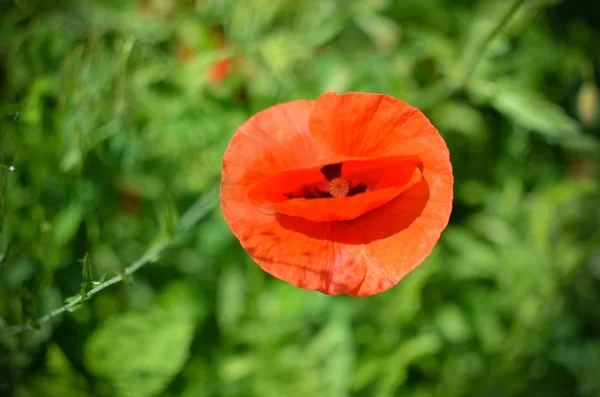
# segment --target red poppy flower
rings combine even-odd
[[[369,296],[391,288],[429,255],[447,224],[452,207],[453,179],[447,146],[438,132],[418,109],[386,95],[362,93],[335,94],[326,92],[315,101],[301,100],[280,104],[259,112],[238,128],[224,154],[221,190],[221,203],[224,216],[232,230],[250,256],[267,272],[298,287],[334,295]]]

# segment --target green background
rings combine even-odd
[[[0,0],[0,343],[0,396],[114,396],[119,397],[286,396],[600,396],[600,111],[597,83],[600,76],[600,3],[589,1],[517,0],[489,1],[453,0],[200,0],[72,1]],[[299,289],[266,275],[239,246],[220,213],[218,197],[222,153],[238,125],[258,111],[279,102],[302,98],[314,99],[324,91],[363,91],[389,94],[422,109],[448,142],[455,175],[455,202],[450,224],[429,259],[394,288],[371,298],[334,297]],[[69,310],[46,323],[35,320],[65,304]],[[133,276],[125,267],[143,265]]]

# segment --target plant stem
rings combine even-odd
[[[512,4],[501,17],[493,28],[479,39],[474,46],[466,48],[457,67],[457,73],[453,76],[449,76],[423,89],[415,105],[421,109],[429,108],[450,97],[465,87],[485,52],[486,49],[491,42],[506,26],[525,2],[527,0],[515,0]]]
[[[472,51],[467,51],[464,56],[459,70],[460,76],[458,79],[459,87],[464,87],[484,54],[486,49],[491,42],[506,26],[525,2],[527,0],[514,0],[513,4],[509,7],[507,9],[505,13],[497,22],[493,29],[492,29],[477,42]]]
[[[10,167],[0,163],[0,264],[1,264],[6,254],[5,250],[6,248],[6,244],[7,239],[4,233],[4,203],[8,188],[8,176],[10,172],[14,171],[14,166],[10,166]]]
[[[0,328],[0,332],[6,332],[13,335],[18,334],[35,329],[49,322],[53,319],[68,311],[71,312],[79,309],[85,301],[101,291],[113,285],[120,283],[126,278],[131,275],[150,262],[155,262],[163,251],[169,247],[176,239],[179,236],[187,231],[205,216],[218,202],[218,188],[212,188],[193,204],[180,218],[176,232],[173,236],[164,235],[155,240],[141,256],[129,266],[124,269],[122,273],[106,281],[87,292],[84,300],[81,292],[59,308],[27,324]]]

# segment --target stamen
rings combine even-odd
[[[328,190],[332,197],[342,197],[347,196],[350,190],[350,183],[346,180],[342,178],[336,178],[331,181],[329,185]]]

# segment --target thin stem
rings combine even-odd
[[[429,108],[450,97],[465,87],[485,52],[487,47],[497,35],[501,32],[514,16],[526,0],[515,0],[511,7],[507,8],[506,13],[498,20],[497,24],[472,47],[465,49],[464,53],[458,65],[458,77],[454,78],[449,76],[423,89],[420,94],[416,104],[420,109]]]
[[[123,270],[122,274],[115,276],[92,289],[85,295],[85,300],[80,293],[68,301],[68,303],[28,324],[8,327],[1,330],[10,334],[18,334],[35,329],[45,324],[64,313],[77,310],[82,306],[83,302],[103,290],[111,286],[121,282],[147,264],[156,261],[164,250],[171,246],[178,236],[187,231],[199,221],[215,206],[218,201],[218,188],[213,188],[199,199],[182,215],[178,223],[175,235],[171,236],[161,236],[153,243],[148,248],[137,260]]]
[[[6,248],[5,244],[6,238],[4,234],[4,207],[5,197],[7,193],[8,187],[8,178],[9,172],[13,172],[15,168],[14,166],[7,166],[0,163],[0,265],[2,262],[6,254],[5,249]]]
[[[461,76],[458,80],[460,87],[464,87],[468,80],[470,78],[485,52],[485,50],[491,42],[506,26],[525,2],[527,0],[515,0],[512,5],[498,21],[495,27],[480,39],[474,47],[473,50],[465,54],[460,70],[462,71]]]

